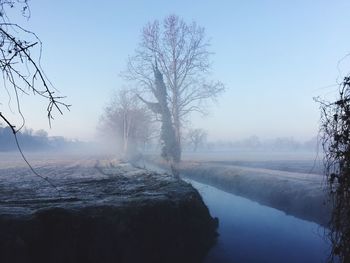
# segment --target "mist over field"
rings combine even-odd
[[[350,75],[349,36],[348,1],[308,3],[304,1],[282,2],[193,1],[190,6],[185,0],[166,2],[158,0],[144,1],[45,1],[0,0],[0,68],[2,75],[0,86],[0,237],[0,263],[55,262],[87,263],[138,262],[154,263],[197,262],[345,263],[350,262],[349,198],[350,190]]]

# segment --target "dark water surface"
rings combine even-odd
[[[219,227],[218,231],[220,235],[217,243],[209,253],[205,263],[233,262],[244,263],[256,262],[277,263],[317,263],[326,262],[329,250],[329,246],[324,237],[324,228],[314,223],[296,218],[288,215],[280,211],[234,195],[220,190],[213,187],[190,180],[187,180],[200,192],[212,215],[219,218]]]

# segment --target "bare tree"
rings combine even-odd
[[[153,93],[154,86],[153,71],[157,62],[157,67],[163,76],[167,91],[167,99],[170,108],[172,120],[174,126],[177,143],[181,148],[181,131],[183,121],[193,112],[206,113],[206,103],[208,99],[215,99],[217,95],[224,91],[224,85],[220,82],[209,81],[207,77],[211,68],[209,58],[211,54],[208,50],[210,44],[208,40],[205,36],[204,28],[199,26],[195,22],[188,24],[175,15],[171,15],[166,17],[161,25],[157,20],[146,25],[143,29],[141,42],[134,56],[129,59],[128,65],[128,69],[125,75],[128,80],[136,81],[146,92]]]
[[[321,122],[321,131],[323,147],[325,155],[325,172],[327,179],[328,194],[332,205],[332,211],[331,220],[329,226],[330,231],[329,236],[332,246],[330,262],[338,262],[339,258],[341,263],[350,262],[350,76],[346,76],[340,87],[338,100],[331,102],[320,101],[322,115]]]
[[[207,132],[205,130],[201,129],[192,129],[188,132],[187,136],[190,143],[193,147],[193,151],[197,151],[199,147],[203,145],[206,140],[207,136]]]
[[[152,116],[145,106],[140,105],[140,102],[135,93],[126,89],[120,89],[109,105],[105,109],[105,111],[100,120],[100,128],[99,128],[103,135],[108,135],[108,140],[116,140],[118,147],[122,149],[122,154],[125,158],[129,158],[136,154],[138,148],[148,142],[152,137],[154,133],[153,130]]]

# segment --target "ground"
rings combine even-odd
[[[102,158],[67,155],[32,155],[28,157],[35,170],[50,181],[50,184],[32,173],[16,154],[3,154],[0,163],[0,231],[2,235],[0,242],[0,262],[148,262],[201,262],[208,250],[215,241],[217,221],[211,217],[198,192],[189,184],[183,181],[175,180],[172,176],[147,171],[107,157]]]

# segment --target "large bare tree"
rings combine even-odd
[[[154,95],[154,68],[158,68],[163,76],[167,91],[167,98],[171,112],[172,122],[175,130],[175,134],[178,145],[181,146],[181,132],[183,121],[193,112],[207,113],[206,103],[208,99],[215,99],[219,93],[224,92],[224,87],[221,82],[207,80],[210,74],[211,64],[209,58],[211,54],[208,49],[210,45],[210,41],[206,38],[204,28],[197,25],[195,22],[187,23],[176,15],[170,15],[164,19],[162,23],[157,20],[146,25],[143,29],[140,43],[136,51],[135,55],[129,58],[127,71],[125,77],[129,80],[136,81],[139,86],[145,91]]]

